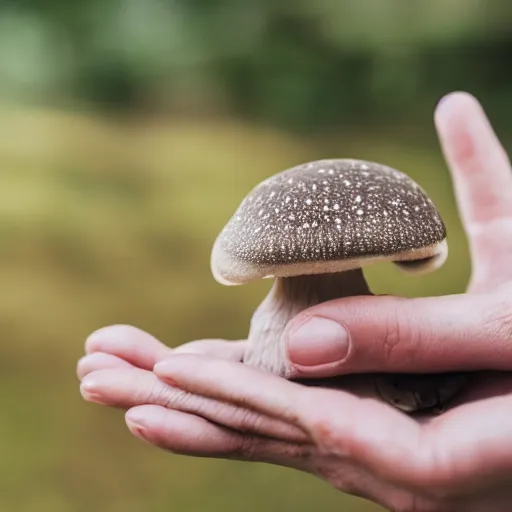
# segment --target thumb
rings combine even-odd
[[[287,327],[286,334],[288,357],[293,367],[292,377],[319,378],[354,373],[384,372],[389,373],[430,373],[463,370],[512,370],[512,307],[506,308],[511,302],[509,297],[479,294],[465,294],[449,296],[411,299],[386,296],[362,296],[339,299],[323,303],[306,310],[293,319]]]

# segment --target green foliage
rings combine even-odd
[[[148,108],[171,112],[187,110],[224,109],[250,118],[307,131],[370,120],[384,122],[391,116],[418,119],[427,114],[441,95],[452,88],[470,88],[478,94],[487,93],[486,101],[500,113],[504,102],[512,104],[510,86],[512,71],[508,63],[512,45],[509,28],[512,14],[508,0],[433,0],[428,2],[393,0],[290,1],[286,0],[115,0],[72,3],[62,0],[41,3],[33,0],[0,4],[0,86],[8,96],[19,100],[87,103],[116,110]]]

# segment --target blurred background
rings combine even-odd
[[[246,193],[263,178],[304,161],[329,157],[351,157],[380,161],[411,174],[429,193],[446,220],[451,254],[444,268],[426,277],[406,277],[387,264],[367,270],[374,292],[415,296],[463,292],[470,271],[467,248],[455,207],[450,178],[436,141],[432,120],[433,107],[443,94],[461,88],[480,97],[507,148],[511,148],[512,78],[512,4],[507,0],[432,0],[425,2],[394,0],[90,0],[86,2],[21,0],[0,2],[0,262],[0,330],[3,356],[0,360],[0,396],[3,410],[0,425],[0,510],[30,512],[226,511],[380,511],[364,501],[343,496],[312,477],[270,466],[187,458],[161,452],[130,437],[121,413],[82,402],[74,370],[88,333],[106,324],[131,323],[149,331],[172,346],[200,337],[242,338],[246,334],[251,314],[268,289],[268,282],[230,289],[217,284],[210,275],[209,254],[213,241]]]

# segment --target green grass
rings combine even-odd
[[[456,214],[449,177],[436,146],[415,144],[391,145],[385,138],[338,135],[343,144],[313,142],[229,120],[151,122],[140,120],[122,124],[81,115],[48,111],[21,111],[4,109],[0,118],[0,280],[2,287],[0,314],[3,356],[0,362],[0,401],[3,410],[0,425],[0,510],[47,511],[199,511],[203,512],[347,510],[355,512],[377,510],[364,502],[341,495],[312,477],[276,467],[180,457],[161,452],[133,439],[124,427],[122,413],[83,403],[74,372],[86,335],[102,325],[125,322],[147,329],[172,346],[200,337],[239,338],[245,336],[251,314],[267,289],[268,283],[229,288],[217,285],[209,273],[209,252],[214,239],[247,191],[268,175],[306,160],[332,156],[349,156],[379,160],[408,172],[427,189],[443,214],[449,229],[450,257],[444,269],[423,278],[407,278],[388,264],[368,269],[369,281],[376,292],[413,296],[462,292],[469,272],[466,243]]]

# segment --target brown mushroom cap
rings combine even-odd
[[[446,228],[435,206],[420,186],[405,174],[382,164],[350,159],[333,159],[306,163],[281,172],[263,181],[248,194],[218,237],[212,250],[211,267],[215,279],[224,284],[241,284],[260,278],[335,272],[356,268],[374,261],[403,261],[405,270],[415,271],[427,267],[426,260],[436,260],[430,268],[438,268],[447,257]]]

